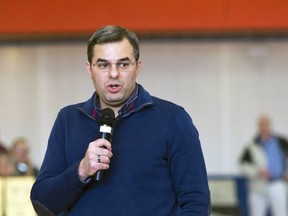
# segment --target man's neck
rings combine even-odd
[[[266,142],[270,140],[271,138],[271,134],[264,134],[260,135],[260,138],[262,142]]]

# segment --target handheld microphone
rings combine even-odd
[[[115,115],[113,110],[109,108],[106,108],[102,110],[100,116],[100,125],[101,123],[100,130],[100,135],[99,137],[107,140],[111,143],[111,139],[112,127],[114,123],[115,119]],[[101,181],[103,178],[104,172],[103,170],[99,170],[96,172],[95,179],[97,181]],[[104,147],[103,147],[101,148],[106,148]]]

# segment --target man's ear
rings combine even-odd
[[[138,76],[141,70],[142,64],[141,60],[138,60],[137,65],[137,72],[136,70],[137,76]]]
[[[86,64],[86,69],[90,78],[92,78],[91,64],[87,61]]]

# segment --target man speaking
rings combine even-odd
[[[170,102],[151,96],[136,80],[141,68],[141,64],[138,39],[134,33],[124,28],[116,26],[107,26],[97,30],[89,40],[87,50],[88,60],[86,64],[87,72],[95,87],[95,92],[90,99],[85,102],[68,106],[60,110],[51,132],[45,157],[38,176],[31,191],[31,198],[34,208],[38,215],[101,216],[201,216],[209,215],[210,207],[210,196],[205,165],[198,134],[189,115],[183,108]],[[112,126],[111,139],[99,138],[102,114],[102,109],[111,108],[115,115]],[[99,171],[103,172],[101,180],[95,180],[95,174]]]

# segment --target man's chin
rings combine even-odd
[[[126,100],[122,100],[119,98],[109,98],[111,99],[107,100],[105,104],[106,104],[109,106],[118,108],[116,107],[120,108],[119,109],[124,105],[125,101]]]

